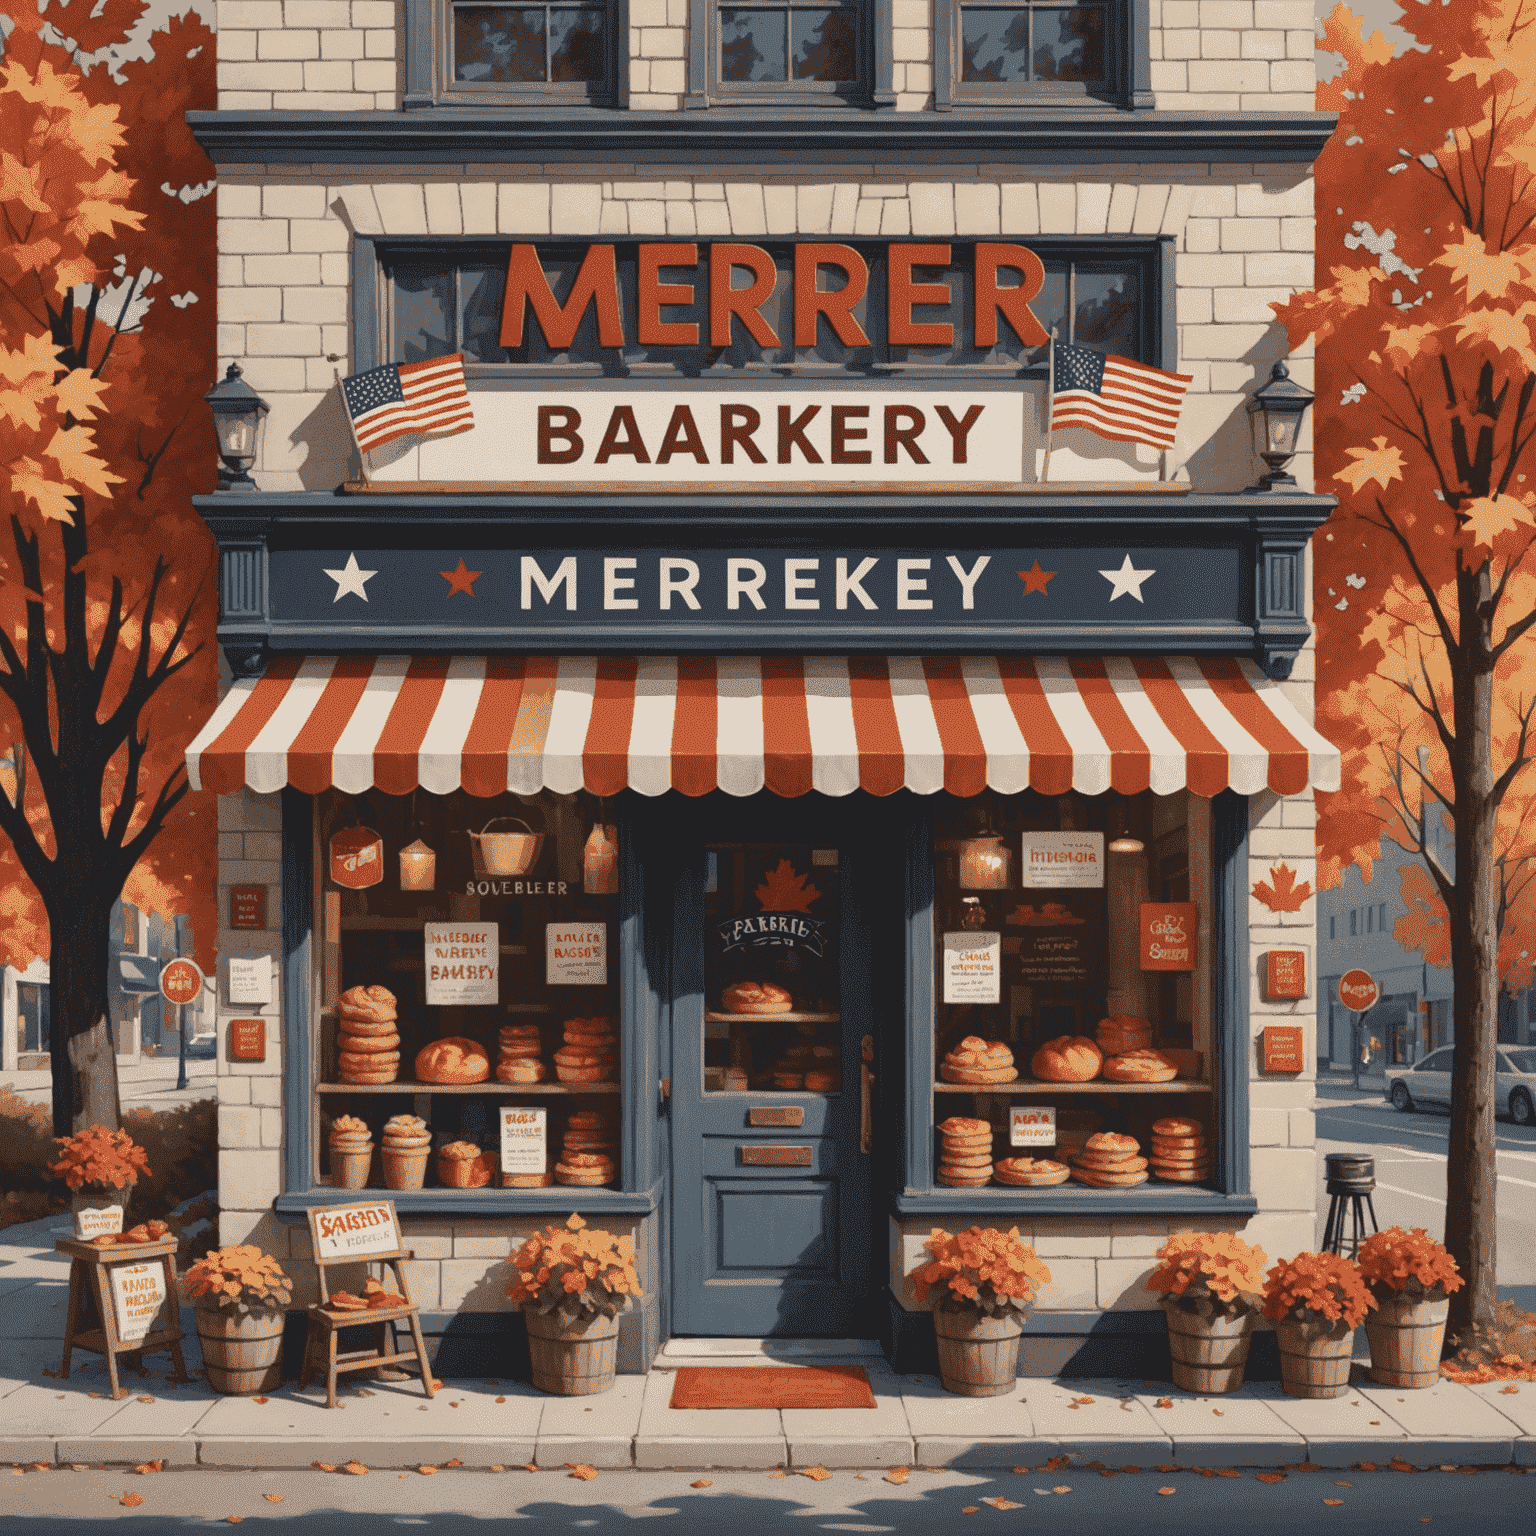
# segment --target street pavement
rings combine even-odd
[[[148,1057],[136,1062],[120,1061],[118,1065],[119,1094],[122,1110],[144,1107],[162,1110],[217,1096],[216,1063],[213,1059],[189,1059],[186,1064],[187,1087],[179,1091],[175,1086],[178,1075],[178,1057],[173,1053],[167,1056]],[[25,1102],[35,1104],[52,1104],[51,1076],[48,1069],[0,1072],[0,1084],[10,1084]]]

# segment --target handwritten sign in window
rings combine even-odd
[[[943,1001],[947,1004],[995,1004],[1000,1001],[1001,935],[996,931],[964,930],[943,933]]]
[[[424,924],[426,983],[426,1001],[429,1006],[468,1005],[495,1005],[499,999],[499,944],[497,924],[450,923]]]
[[[546,972],[548,985],[607,985],[606,922],[549,923],[546,928]]]

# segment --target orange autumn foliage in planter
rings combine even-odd
[[[1245,1242],[1232,1233],[1184,1231],[1173,1235],[1156,1253],[1160,1263],[1145,1283],[1148,1290],[1163,1293],[1164,1304],[1208,1318],[1215,1316],[1234,1318],[1259,1311],[1263,1304],[1267,1256],[1262,1248]]]
[[[930,1289],[939,1289],[936,1310],[979,1314],[995,1318],[1030,1310],[1038,1289],[1052,1280],[1049,1269],[1020,1238],[1017,1226],[1005,1234],[995,1229],[976,1226],[955,1235],[936,1227],[923,1245],[933,1259],[914,1273],[917,1301],[926,1303]]]
[[[211,1252],[191,1265],[185,1275],[186,1292],[206,1308],[233,1309],[241,1313],[269,1311],[287,1306],[292,1301],[292,1284],[275,1257],[264,1253],[257,1245],[231,1245]]]
[[[1296,1323],[1308,1334],[1334,1333],[1341,1326],[1350,1330],[1358,1326],[1376,1303],[1367,1289],[1359,1267],[1352,1260],[1330,1252],[1319,1253],[1303,1252],[1270,1268],[1265,1283],[1263,1315],[1271,1321]]]
[[[1358,1254],[1359,1269],[1379,1301],[1400,1294],[1414,1300],[1442,1300],[1465,1283],[1454,1259],[1444,1245],[1429,1237],[1425,1228],[1419,1227],[1406,1231],[1398,1225],[1372,1234],[1361,1243]]]
[[[87,1185],[121,1189],[135,1185],[140,1174],[150,1174],[150,1166],[144,1149],[136,1144],[125,1130],[108,1130],[104,1125],[92,1125],[77,1134],[56,1138],[62,1152],[59,1162],[49,1164],[52,1172],[63,1175],[69,1188],[76,1191]]]
[[[563,1228],[552,1225],[531,1235],[507,1261],[518,1277],[506,1286],[506,1295],[515,1304],[542,1315],[556,1313],[569,1324],[601,1315],[611,1319],[642,1294],[634,1262],[635,1252],[633,1236],[616,1236],[602,1229],[588,1229],[580,1215],[573,1213]]]

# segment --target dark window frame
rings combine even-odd
[[[405,88],[401,105],[408,110],[435,106],[476,107],[537,106],[582,109],[591,107],[624,108],[628,97],[629,30],[627,0],[603,0],[608,16],[605,78],[600,82],[490,82],[483,84],[453,79],[452,28],[455,0],[404,0]]]
[[[1110,13],[1105,45],[1109,56],[1106,85],[1096,91],[1055,82],[964,83],[960,77],[962,54],[960,31],[965,0],[933,0],[934,89],[936,110],[944,111],[967,108],[997,108],[1024,105],[1058,107],[1063,110],[1101,110],[1107,106],[1148,111],[1155,105],[1150,83],[1150,0],[1104,0]],[[1019,4],[1041,4],[1043,0],[1019,0]]]

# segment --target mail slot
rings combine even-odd
[[[804,1106],[753,1106],[748,1109],[748,1122],[751,1127],[779,1127],[798,1128],[804,1125]]]
[[[738,1146],[739,1159],[742,1165],[767,1166],[810,1167],[812,1162],[812,1148],[808,1146],[780,1146],[751,1144]]]

